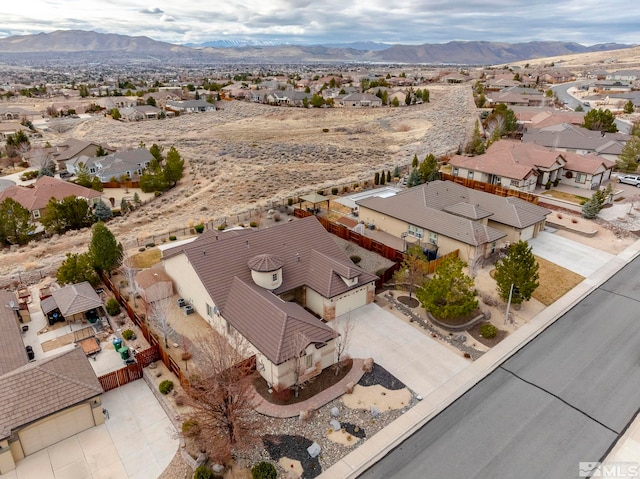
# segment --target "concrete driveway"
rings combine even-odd
[[[535,238],[528,240],[534,254],[576,273],[586,278],[612,260],[615,256],[611,254],[582,244],[559,236],[547,231],[543,231]]]
[[[340,328],[349,317],[355,325],[347,352],[353,357],[365,358],[370,357],[415,392],[425,397],[470,364],[463,358],[462,353],[457,353],[449,349],[420,330],[403,321],[374,303],[372,303],[339,317],[329,325]]]
[[[103,394],[103,408],[108,411],[109,417],[104,424],[92,428],[31,455],[17,463],[16,470],[0,476],[0,479],[94,479],[110,478],[127,479],[155,479],[161,474],[175,455],[179,444],[174,427],[144,380],[138,380]]]

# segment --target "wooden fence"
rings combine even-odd
[[[486,192],[499,196],[505,197],[512,196],[517,197],[534,204],[538,204],[538,196],[525,192],[503,187],[499,185],[495,185],[461,177],[455,176],[441,172],[440,175],[442,180],[447,180],[464,186],[469,188]]]
[[[113,389],[143,377],[143,369],[153,362],[157,360],[159,356],[159,349],[157,345],[149,348],[136,354],[135,358],[136,362],[117,370],[99,377],[98,378],[105,392]]]
[[[384,284],[393,278],[394,273],[401,267],[406,255],[402,252],[371,238],[351,230],[347,227],[343,225],[329,221],[327,218],[315,216],[327,231],[341,238],[351,242],[365,249],[376,253],[394,262],[394,264],[383,272],[375,272],[380,277],[376,282],[376,289],[381,289]],[[427,273],[432,274],[442,262],[451,257],[459,257],[459,250],[455,250],[434,260],[427,262]],[[294,209],[294,216],[301,218],[309,216],[313,216],[313,213],[301,208]]]
[[[154,360],[161,359],[167,368],[176,375],[183,385],[187,383],[187,379],[176,362],[166,351],[162,346],[157,335],[153,334],[148,326],[121,294],[118,289],[111,281],[104,272],[101,276],[104,283],[113,294],[116,299],[126,311],[131,320],[139,327],[143,335],[153,349],[155,347],[156,355]]]

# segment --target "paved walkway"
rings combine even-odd
[[[326,389],[307,400],[289,405],[278,405],[270,403],[254,390],[254,397],[257,402],[255,410],[261,414],[272,417],[279,418],[288,418],[298,416],[301,411],[305,411],[311,409],[316,410],[321,407],[344,394],[347,383],[357,384],[365,372],[363,370],[364,359],[354,358],[351,370],[346,374],[344,378],[334,385]]]
[[[376,434],[359,447],[321,474],[321,478],[354,478],[383,457],[391,450],[402,445],[403,441],[470,389],[562,315],[597,287],[612,276],[640,253],[640,240],[619,254],[553,304],[545,309],[529,322],[510,335],[476,361],[454,375],[420,402],[385,428],[383,434]],[[637,461],[637,455],[633,456],[640,448],[640,419],[636,419],[609,457],[615,461],[632,457]]]

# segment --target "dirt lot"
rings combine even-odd
[[[136,212],[110,222],[109,226],[119,240],[130,245],[139,240],[204,221],[220,221],[248,210],[266,209],[274,202],[282,204],[288,198],[320,189],[372,180],[375,172],[410,163],[415,153],[421,159],[429,153],[440,155],[454,151],[465,142],[473,123],[474,106],[471,91],[467,86],[430,85],[431,103],[409,107],[368,109],[304,109],[270,106],[234,101],[221,103],[221,110],[158,121],[123,123],[99,116],[78,122],[75,127],[65,133],[45,132],[40,142],[55,145],[70,137],[107,143],[118,148],[136,148],[141,142],[149,146],[155,142],[166,148],[174,145],[186,161],[186,174],[179,186]],[[17,272],[37,271],[44,275],[53,273],[66,252],[84,252],[89,236],[88,230],[54,237],[40,244],[34,244],[10,253],[5,251],[0,254],[0,278],[17,278]],[[33,102],[21,106],[34,108]]]

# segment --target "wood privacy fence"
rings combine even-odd
[[[394,264],[383,272],[375,272],[380,277],[376,282],[376,289],[381,289],[384,284],[393,278],[394,273],[399,270],[406,255],[402,252],[380,242],[356,232],[343,225],[332,222],[323,217],[315,216],[318,220],[327,231],[341,238],[351,242],[365,249],[376,253],[394,262]],[[427,262],[427,273],[433,273],[447,258],[459,256],[459,250],[455,250],[434,260]],[[294,216],[301,218],[309,216],[313,216],[313,213],[301,208],[294,209]]]
[[[149,360],[147,365],[156,360],[160,359],[170,371],[176,375],[182,385],[187,384],[187,379],[176,362],[166,351],[160,343],[159,337],[153,333],[145,322],[120,293],[118,289],[111,281],[106,274],[102,273],[101,278],[109,290],[113,293],[115,298],[126,310],[129,317],[140,329],[143,335],[155,352],[155,356],[153,360]],[[135,360],[138,359],[139,353]]]
[[[525,192],[503,187],[499,185],[495,185],[444,173],[440,173],[441,179],[451,181],[469,188],[486,192],[503,197],[514,196],[534,204],[538,204],[538,196]]]
[[[136,354],[135,358],[136,362],[117,370],[99,377],[98,378],[105,392],[113,389],[143,377],[143,369],[153,362],[157,360],[159,356],[159,349],[157,345],[149,348]]]

